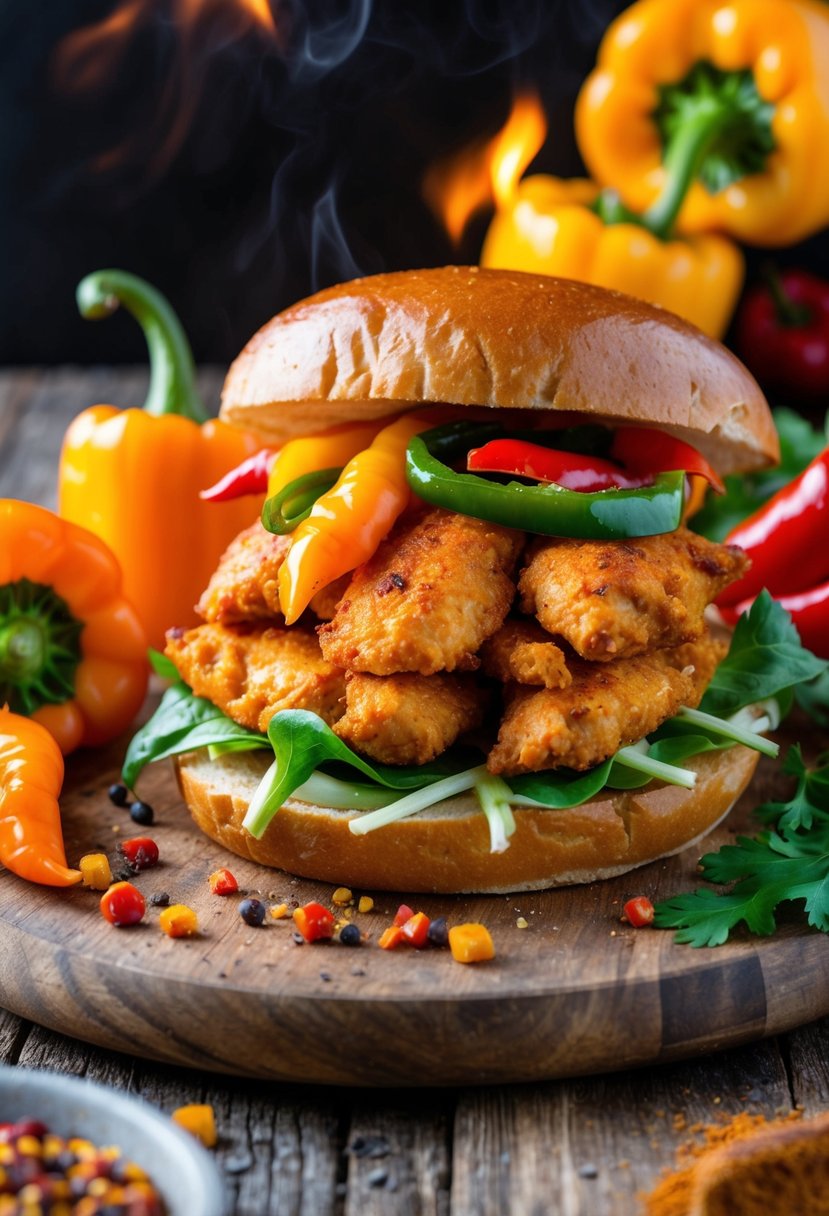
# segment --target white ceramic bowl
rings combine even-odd
[[[197,1140],[144,1101],[87,1080],[17,1067],[0,1066],[0,1123],[25,1118],[41,1120],[55,1133],[62,1136],[75,1135],[89,1139],[97,1145],[117,1145],[126,1157],[145,1169],[165,1201],[170,1216],[225,1216],[228,1211],[226,1193],[220,1172],[212,1158]]]

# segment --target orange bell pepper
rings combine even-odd
[[[101,271],[84,279],[78,289],[79,308],[86,317],[108,317],[121,301],[145,328],[151,363],[150,390],[143,408],[121,410],[109,405],[96,405],[80,414],[69,426],[61,452],[58,501],[60,515],[93,531],[109,545],[123,567],[124,591],[140,617],[150,645],[162,648],[167,627],[196,623],[194,606],[229,542],[250,523],[251,507],[244,500],[221,503],[201,502],[198,493],[259,449],[257,438],[219,420],[208,420],[197,395],[192,355],[180,325],[166,300],[148,284],[121,271]]]
[[[624,203],[637,212],[650,212],[654,231],[671,227],[673,215],[681,232],[721,231],[754,245],[782,246],[801,240],[829,224],[829,175],[822,168],[829,140],[829,8],[818,0],[735,0],[724,7],[720,0],[639,0],[611,24],[601,44],[597,66],[584,83],[576,106],[576,133],[581,154],[592,176],[602,185],[618,190]]]
[[[601,193],[597,185],[585,179],[565,181],[544,175],[534,175],[519,182],[513,203],[497,212],[485,237],[480,264],[571,278],[622,291],[675,312],[717,339],[722,336],[729,323],[744,280],[744,260],[736,244],[715,234],[664,241],[637,221],[607,223],[592,207]]]
[[[64,887],[77,884],[82,879],[82,873],[67,866],[61,828],[58,800],[64,777],[64,761],[59,747],[48,731],[36,722],[0,707],[0,863],[21,878],[46,885]]]
[[[129,726],[144,700],[148,677],[145,634],[134,610],[123,597],[120,567],[107,546],[91,533],[41,507],[15,500],[0,499],[0,704],[36,719],[52,733],[65,755],[80,745],[97,746],[115,737]]]
[[[421,416],[408,414],[382,429],[370,445],[347,463],[335,485],[317,500],[308,517],[293,531],[291,547],[278,573],[280,603],[287,625],[294,622],[319,590],[369,559],[411,499],[405,472],[405,451],[410,438],[432,425]]]

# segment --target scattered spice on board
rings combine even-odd
[[[797,1123],[802,1115],[797,1109],[784,1116],[768,1121],[764,1115],[740,1111],[727,1121],[691,1128],[703,1137],[679,1145],[674,1169],[664,1175],[651,1192],[644,1196],[643,1216],[701,1216],[722,1210],[699,1205],[698,1198],[700,1177],[703,1170],[711,1175],[711,1166],[716,1167],[719,1159],[726,1171],[729,1167],[725,1158],[714,1158],[729,1146],[756,1144],[759,1151],[763,1149],[761,1138],[768,1132],[778,1132]],[[768,1190],[763,1183],[760,1191],[764,1194],[763,1207],[740,1207],[739,1211],[729,1208],[733,1216],[739,1216],[770,1211]],[[768,1154],[758,1155],[756,1168],[760,1177],[761,1164]]]

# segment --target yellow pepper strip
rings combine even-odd
[[[576,133],[582,157],[595,181],[619,192],[624,203],[638,213],[650,208],[663,192],[679,150],[677,140],[697,140],[703,165],[679,210],[677,228],[690,232],[720,230],[751,244],[781,246],[801,240],[829,224],[829,174],[822,170],[829,140],[829,7],[818,0],[715,0],[638,0],[610,25],[600,47],[597,66],[584,83],[576,106]],[[743,101],[717,109],[742,73],[743,81],[729,96]]]
[[[53,735],[64,754],[80,745],[95,746],[115,737],[129,726],[145,698],[148,676],[145,634],[134,610],[123,597],[120,568],[113,554],[97,536],[41,507],[11,499],[0,499],[0,705],[8,704],[14,712],[34,718]]]
[[[664,241],[635,222],[606,224],[589,206],[599,195],[599,186],[585,179],[566,181],[538,174],[520,181],[512,205],[497,211],[485,239],[480,263],[485,266],[531,271],[580,280],[631,294],[677,313],[713,337],[720,338],[728,327],[744,278],[744,258],[736,245],[722,236],[710,235]]]
[[[0,707],[0,863],[20,877],[33,882],[60,887],[74,885],[82,879],[81,871],[68,868],[63,843],[58,802],[64,774],[63,756],[51,734],[36,722]]]
[[[341,424],[316,435],[306,436],[288,441],[278,453],[268,480],[268,497],[273,496],[299,477],[320,469],[342,467],[352,458],[370,445],[385,423],[376,419],[372,421]]]
[[[419,415],[408,414],[381,430],[369,447],[352,458],[344,468],[336,484],[314,504],[310,514],[294,531],[290,550],[278,573],[280,603],[287,625],[296,621],[317,591],[369,559],[411,499],[405,473],[405,452],[409,439],[433,424]]]

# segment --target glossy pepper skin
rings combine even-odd
[[[108,316],[122,303],[140,322],[147,338],[151,368],[150,391],[142,409],[98,405],[84,411],[69,426],[62,449],[59,476],[59,512],[63,517],[90,529],[110,546],[123,567],[125,593],[140,617],[150,645],[162,648],[167,627],[195,623],[194,606],[229,542],[250,523],[251,507],[245,500],[216,504],[201,501],[199,492],[217,481],[229,470],[258,451],[256,438],[219,420],[207,420],[197,394],[192,356],[180,325],[165,298],[137,277],[115,270],[91,274],[78,285],[78,302],[82,314],[93,319]]]
[[[75,885],[82,879],[81,871],[67,867],[61,827],[58,799],[63,784],[64,764],[60,749],[48,731],[36,722],[0,707],[0,862],[18,876],[32,882],[59,887]]]
[[[829,396],[829,283],[805,271],[792,268],[758,283],[746,292],[737,316],[736,343],[739,354],[767,392],[777,392],[805,403],[818,402]]]
[[[675,312],[716,339],[722,336],[729,324],[744,278],[744,260],[737,246],[724,237],[712,234],[665,241],[637,222],[606,223],[592,207],[601,191],[597,185],[583,178],[568,181],[537,174],[520,181],[513,203],[497,212],[485,237],[480,264],[576,279],[630,294]]]
[[[639,213],[652,207],[680,159],[691,170],[692,182],[679,212],[678,229],[687,232],[722,231],[753,245],[780,246],[797,242],[829,223],[829,175],[821,167],[829,140],[829,8],[818,0],[705,0],[638,0],[610,25],[601,44],[597,65],[582,87],[576,107],[576,134],[582,156],[594,180],[619,192],[626,205]]]
[[[124,597],[120,569],[111,551],[97,536],[41,507],[11,499],[0,499],[0,703],[37,720],[54,736],[65,755],[79,745],[96,746],[115,737],[129,726],[143,702],[148,678],[145,634],[134,610]]]

